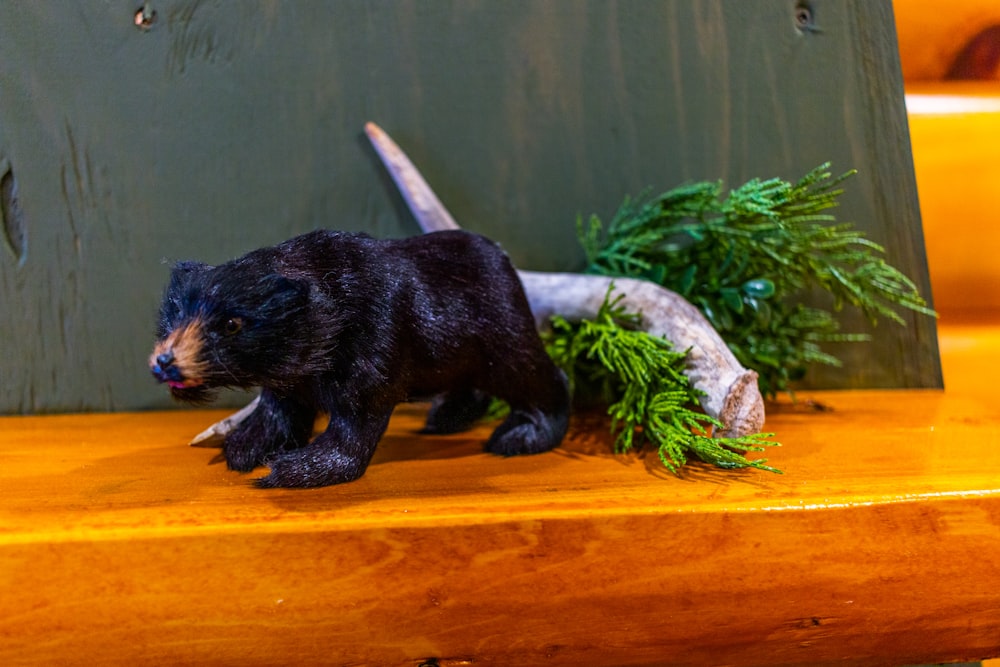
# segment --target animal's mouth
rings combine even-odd
[[[168,386],[174,389],[185,389],[200,386],[204,383],[201,380],[195,379],[176,380],[168,379],[166,382]]]

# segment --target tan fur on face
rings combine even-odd
[[[204,341],[200,320],[195,319],[174,330],[163,340],[156,344],[149,360],[151,368],[157,363],[156,359],[161,354],[169,351],[173,353],[174,359],[173,365],[178,368],[184,380],[184,386],[191,387],[203,384],[202,376],[208,367],[207,363],[201,359],[201,354],[204,347]]]

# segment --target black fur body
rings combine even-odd
[[[464,430],[484,414],[492,395],[508,401],[512,411],[487,442],[486,450],[501,455],[540,453],[559,445],[568,426],[569,398],[566,380],[544,350],[519,279],[507,257],[494,242],[463,231],[438,232],[399,240],[376,240],[365,235],[318,230],[214,267],[192,262],[175,264],[161,307],[156,346],[149,360],[152,372],[179,399],[195,403],[210,400],[215,387],[261,387],[261,399],[255,411],[224,439],[223,452],[229,467],[242,472],[267,464],[272,472],[256,482],[261,487],[306,487],[343,483],[363,475],[397,403],[435,395],[425,431],[443,433]],[[310,441],[317,414],[329,414],[329,426]]]

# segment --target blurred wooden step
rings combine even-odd
[[[907,104],[916,177],[935,304],[940,310],[1000,308],[1000,204],[997,195],[1000,190],[1000,87],[995,83],[968,83],[947,82],[908,85]]]

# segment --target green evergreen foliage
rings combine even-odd
[[[674,474],[692,457],[726,468],[753,467],[774,472],[781,472],[766,465],[766,459],[748,460],[744,454],[779,444],[767,439],[773,434],[758,434],[735,438],[712,438],[712,428],[723,426],[720,422],[696,409],[700,394],[690,383],[684,372],[686,353],[673,350],[668,341],[635,329],[638,315],[626,313],[619,303],[621,297],[612,300],[610,290],[599,312],[593,320],[570,322],[560,316],[552,317],[552,330],[545,334],[547,350],[555,362],[567,373],[575,398],[579,401],[584,395],[607,403],[617,452],[625,452],[649,442],[656,447],[660,460]]]
[[[830,214],[843,190],[840,186],[854,171],[833,179],[825,163],[792,184],[779,179],[752,180],[723,196],[721,183],[704,182],[686,185],[653,197],[645,194],[636,199],[627,198],[607,225],[595,216],[578,222],[578,233],[592,273],[645,278],[678,292],[702,311],[744,366],[758,371],[762,393],[771,396],[790,389],[790,382],[801,377],[811,363],[839,365],[841,361],[821,349],[822,342],[867,340],[865,335],[841,333],[835,315],[846,303],[859,308],[874,324],[881,317],[903,325],[897,306],[934,316],[912,281],[883,260],[884,249]],[[817,287],[833,296],[833,311],[801,305],[802,292]]]

